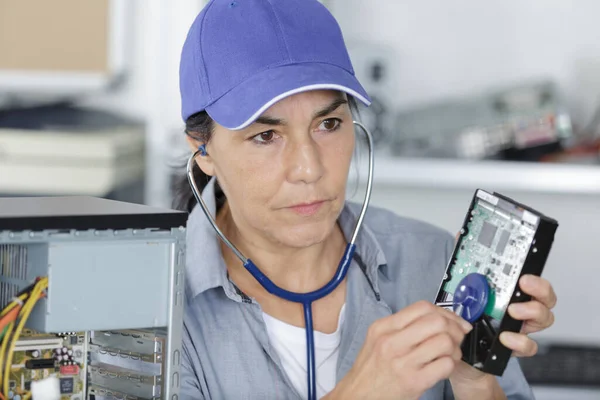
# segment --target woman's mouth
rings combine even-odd
[[[289,209],[298,214],[304,216],[310,216],[316,214],[326,201],[322,200],[308,203],[299,204],[289,207]]]

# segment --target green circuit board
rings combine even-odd
[[[60,383],[61,400],[84,400],[86,387],[86,355],[84,346],[86,335],[83,331],[79,333],[73,332],[62,334],[46,334],[27,329],[25,329],[16,344],[10,369],[9,380],[10,394],[22,397],[30,391],[32,382],[52,376],[57,377]]]
[[[491,289],[488,304],[484,313],[490,317],[498,321],[502,320],[515,288],[535,233],[535,226],[497,207],[491,203],[479,199],[471,211],[471,219],[467,226],[466,234],[462,235],[458,245],[454,264],[449,271],[449,279],[442,288],[451,299],[460,281],[470,273],[479,273],[485,276]]]

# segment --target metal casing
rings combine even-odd
[[[23,208],[16,207],[15,199],[0,199],[0,208],[9,202],[15,213],[0,212],[0,281],[3,300],[9,299],[32,282],[36,277],[48,276],[48,295],[36,304],[26,326],[37,331],[52,333],[78,331],[166,328],[167,333],[161,398],[166,399],[177,398],[179,391],[183,319],[186,213],[128,204],[100,199],[68,197],[61,200],[69,203],[71,207],[60,206],[60,199],[56,198],[27,199]],[[24,228],[28,226],[34,229],[7,230],[8,226]],[[57,214],[51,211],[58,206],[62,211]],[[89,209],[90,203],[97,209]]]
[[[26,279],[2,278],[4,282],[15,284],[22,289],[38,276],[49,276],[48,297],[39,301],[27,323],[28,328],[43,332],[59,332],[97,330],[150,328],[167,326],[169,318],[169,295],[171,283],[169,277],[171,270],[180,267],[175,276],[183,280],[184,251],[182,247],[183,237],[177,228],[172,231],[155,232],[147,230],[133,232],[133,230],[113,231],[75,231],[70,233],[36,232],[33,237],[23,232],[18,240],[15,236],[8,243],[27,247],[28,257]],[[176,301],[182,302],[181,293]]]

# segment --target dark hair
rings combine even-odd
[[[196,140],[207,143],[211,140],[214,128],[214,124],[212,119],[205,110],[191,116],[186,120],[185,127],[185,134]],[[175,178],[172,185],[173,201],[172,205],[174,209],[191,212],[197,202],[188,181],[187,174],[184,167],[184,173]],[[202,191],[209,181],[211,177],[204,173],[196,163],[194,163],[192,169],[194,179],[199,190]],[[218,191],[222,192],[219,186]]]
[[[214,123],[212,119],[205,110],[191,116],[186,120],[185,133],[192,138],[207,144],[211,140],[214,129]],[[173,201],[172,205],[174,209],[191,212],[197,202],[189,185],[186,171],[175,178],[172,185]],[[194,179],[200,191],[202,191],[209,181],[211,177],[205,174],[195,162],[192,170]],[[215,190],[217,201],[217,208],[221,207],[225,201],[225,197],[223,192],[217,181],[215,184]],[[353,116],[358,116],[358,104],[356,100],[353,96],[348,95],[348,103]]]

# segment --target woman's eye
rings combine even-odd
[[[275,135],[274,131],[267,131],[256,135],[251,139],[257,142],[262,144],[266,144],[272,141],[273,141]]]
[[[329,118],[331,119],[327,119],[322,122],[319,128],[321,130],[332,131],[336,130],[339,126],[341,122],[339,119],[335,118]]]

